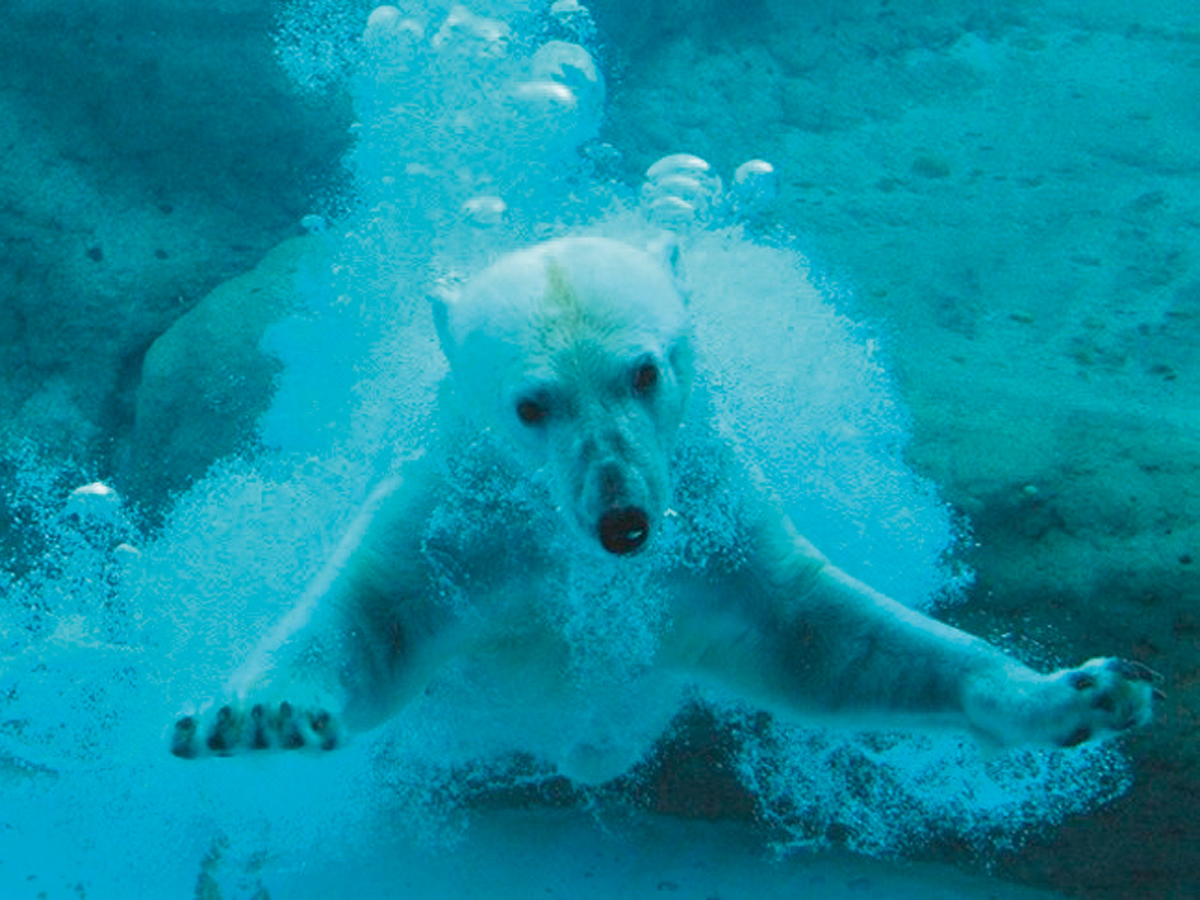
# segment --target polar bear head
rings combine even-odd
[[[667,465],[693,380],[687,309],[671,275],[655,256],[609,238],[567,238],[544,243],[503,257],[469,282],[459,293],[434,301],[439,336],[464,406],[531,470],[546,469],[559,509],[575,529],[613,554],[634,554],[647,543],[666,509],[671,489]]]

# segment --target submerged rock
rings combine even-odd
[[[288,239],[269,253],[252,271],[219,285],[153,343],[145,356],[137,392],[134,430],[127,452],[127,470],[142,497],[155,500],[202,474],[211,463],[246,446],[252,440],[254,424],[271,399],[273,380],[281,365],[259,348],[264,331],[293,307],[296,297],[295,279],[304,259],[319,240],[313,236]]]
[[[112,438],[127,436],[142,354],[151,343],[213,286],[249,267],[267,249],[292,232],[347,142],[348,102],[333,96],[317,103],[297,97],[275,59],[272,39],[273,5],[256,0],[222,0],[212,3],[146,0],[137,4],[46,4],[32,0],[13,0],[4,5],[4,28],[0,33],[0,145],[5,149],[0,174],[0,443],[31,436],[46,451],[108,469]]]

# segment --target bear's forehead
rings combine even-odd
[[[583,307],[578,293],[563,267],[556,259],[549,259],[546,266],[546,288],[541,300],[546,314],[564,317],[580,316],[583,312]]]
[[[649,255],[616,241],[597,239],[567,239],[512,254],[484,272],[466,291],[451,314],[461,341],[471,342],[471,338],[522,346],[525,353],[543,351],[554,353],[583,342],[605,344],[617,352],[619,345],[640,344],[663,345],[672,342],[687,329],[685,306],[667,273]]]
[[[637,324],[615,303],[605,296],[602,285],[592,285],[590,290],[585,286],[586,298],[574,284],[561,264],[552,259],[547,262],[545,274],[546,282],[544,291],[539,298],[534,322],[541,344],[549,350],[565,349],[581,344],[598,344]]]

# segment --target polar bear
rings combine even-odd
[[[965,729],[990,746],[1033,744],[1066,747],[1097,740],[1149,722],[1156,697],[1155,674],[1140,664],[1116,658],[1096,658],[1079,667],[1041,675],[985,642],[891,601],[840,570],[800,535],[760,475],[710,422],[703,465],[683,464],[674,451],[689,405],[694,369],[687,308],[669,259],[609,238],[571,236],[517,251],[496,261],[456,293],[433,301],[437,331],[451,370],[440,397],[445,420],[433,445],[375,491],[315,583],[229,682],[225,697],[174,722],[170,750],[184,759],[291,747],[329,750],[387,720],[428,685],[449,661],[475,656],[494,661],[494,678],[518,684],[531,704],[571,679],[569,643],[544,605],[579,566],[641,567],[644,579],[613,583],[662,599],[665,621],[638,677],[715,686],[767,711],[793,719],[864,727]],[[635,758],[558,764],[573,779],[596,782],[619,775]]]

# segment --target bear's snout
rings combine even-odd
[[[602,545],[608,552],[619,555],[626,555],[634,553],[639,550],[648,538],[650,531],[649,518],[644,510],[635,506],[612,508],[602,515],[599,522],[598,533]]]

